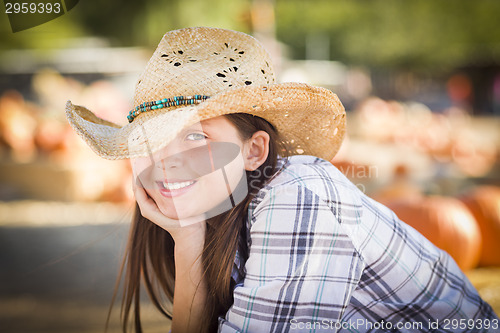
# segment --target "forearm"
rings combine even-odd
[[[205,309],[206,295],[207,295],[206,284],[203,277],[202,253],[204,242],[204,233],[176,241],[175,250],[175,284],[173,310],[172,333],[182,333],[199,332],[203,325],[203,313]]]

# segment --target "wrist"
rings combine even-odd
[[[191,244],[195,244],[204,243],[206,229],[206,225],[204,221],[190,225],[178,228],[173,230],[169,230],[169,234],[170,233],[175,243],[176,247],[183,247],[188,246]]]
[[[180,228],[171,233],[174,243],[174,251],[176,266],[176,270],[182,266],[192,264],[202,257],[201,256],[204,247],[205,239],[205,233],[206,229],[205,222],[201,222],[192,225]]]

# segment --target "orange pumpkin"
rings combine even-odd
[[[387,206],[393,210],[401,220],[413,227],[428,239],[435,245],[445,251],[448,252],[462,270],[467,270],[476,267],[479,261],[481,248],[481,234],[477,223],[472,215],[465,205],[456,198],[436,196],[429,196],[425,197],[398,200],[387,203]]]
[[[400,164],[395,167],[392,181],[386,185],[380,188],[374,192],[370,194],[370,197],[383,204],[389,203],[396,200],[403,199],[407,200],[412,199],[416,199],[420,198],[423,194],[420,188],[416,185],[410,180],[408,167],[402,164]]]
[[[470,210],[476,219],[479,226],[483,241],[480,261],[480,265],[485,266],[500,266],[500,187],[490,186],[480,186],[469,192],[460,198]]]

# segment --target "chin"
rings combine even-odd
[[[164,205],[158,205],[160,212],[168,218],[176,220],[179,220],[179,217],[175,209],[168,208],[163,206]]]

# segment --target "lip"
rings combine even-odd
[[[169,189],[164,187],[164,181],[156,181],[157,184],[161,195],[168,198],[177,197],[182,195],[191,190],[193,187],[197,182],[196,180],[170,180],[169,182],[165,181],[165,183],[167,183],[171,186],[175,187],[181,185],[183,184],[181,183],[192,183],[188,185],[178,188],[171,188]]]

